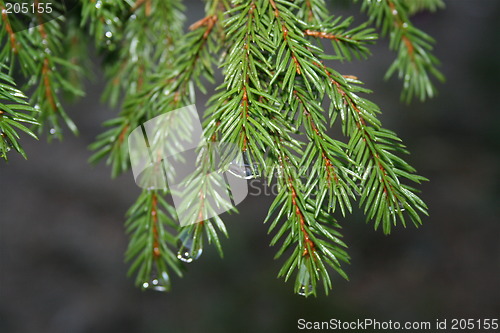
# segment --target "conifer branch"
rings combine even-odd
[[[0,158],[8,159],[7,153],[13,148],[25,158],[27,157],[20,143],[21,138],[18,132],[23,132],[29,135],[35,139],[39,138],[25,125],[39,125],[35,118],[30,115],[36,111],[29,105],[27,98],[21,91],[16,88],[14,81],[8,74],[3,72],[7,69],[0,63]]]
[[[384,233],[388,234],[391,230],[391,225],[395,225],[397,217],[405,225],[404,211],[406,210],[417,227],[422,222],[419,213],[427,214],[425,205],[421,199],[416,196],[414,189],[400,182],[400,177],[418,183],[427,179],[414,174],[415,169],[403,160],[392,153],[407,153],[400,140],[394,132],[381,128],[381,124],[375,115],[380,112],[376,105],[358,96],[354,92],[369,92],[350,84],[360,81],[345,78],[334,73],[323,65],[319,64],[327,74],[330,80],[332,90],[328,92],[335,104],[335,108],[340,110],[343,121],[343,130],[350,138],[348,149],[349,156],[355,161],[362,181],[360,190],[361,198],[360,204],[364,205],[367,218],[375,220],[375,229],[382,221]]]
[[[341,61],[367,57],[378,35],[366,24],[353,26],[353,19],[331,16],[323,0],[206,0],[205,16],[183,31],[184,9],[181,0],[155,1],[147,0],[91,1],[81,2],[81,16],[48,20],[41,15],[31,15],[34,22],[41,23],[33,29],[23,29],[21,20],[2,11],[0,33],[0,157],[7,159],[7,152],[11,147],[25,156],[20,143],[20,131],[37,137],[25,124],[37,125],[36,110],[40,123],[54,127],[53,132],[60,136],[59,120],[63,119],[72,130],[77,130],[60,105],[59,93],[81,96],[82,65],[88,67],[85,54],[76,41],[86,39],[81,29],[87,28],[103,58],[108,84],[102,97],[120,110],[116,116],[104,123],[106,129],[90,147],[94,152],[92,162],[105,158],[115,176],[129,169],[128,136],[141,125],[158,115],[170,122],[167,112],[195,103],[195,88],[207,94],[207,83],[215,83],[214,67],[221,67],[224,78],[209,100],[203,121],[205,144],[198,147],[195,171],[178,186],[161,190],[148,184],[128,212],[126,225],[130,240],[125,259],[131,263],[129,274],[135,274],[137,285],[145,289],[169,290],[171,272],[181,275],[181,261],[187,263],[201,256],[204,238],[214,244],[222,257],[220,234],[228,235],[218,211],[235,211],[226,171],[245,179],[263,177],[270,183],[276,182],[278,194],[271,205],[265,220],[273,234],[271,245],[279,245],[275,258],[285,258],[278,275],[286,280],[295,277],[294,291],[305,296],[316,295],[318,285],[322,284],[326,294],[333,286],[330,270],[348,279],[341,265],[350,262],[338,223],[333,215],[339,211],[344,219],[358,199],[366,217],[388,234],[397,223],[405,226],[408,216],[416,227],[428,208],[408,183],[419,183],[425,180],[400,155],[408,153],[398,136],[381,125],[379,107],[363,97],[370,92],[355,75],[342,75],[325,63],[330,60]],[[420,10],[434,10],[442,6],[442,0],[363,0],[363,8],[377,27],[390,38],[390,48],[397,52],[397,58],[388,70],[387,77],[397,72],[404,82],[402,98],[408,102],[414,97],[424,99],[436,93],[431,77],[442,79],[437,60],[431,53],[433,39],[410,24],[409,15]],[[150,167],[144,177],[154,177],[160,166],[164,175],[175,175],[175,163],[164,163],[164,157],[177,158],[175,148],[189,131],[189,112],[178,114],[179,125],[168,133],[157,132],[147,140]],[[11,75],[18,68],[29,81],[18,91]],[[21,90],[35,88],[31,101],[37,108],[30,108]],[[182,202],[174,208],[165,198],[181,192]],[[342,139],[329,132],[336,121],[340,121]],[[332,42],[333,52],[325,52],[325,41]],[[233,173],[235,166],[244,168],[244,174]],[[0,9],[5,8],[4,0],[0,0]],[[62,13],[62,7],[56,7],[56,13]],[[75,17],[82,18],[76,27]],[[62,34],[63,24],[68,33]]]
[[[137,201],[130,209],[127,213],[128,218],[126,224],[127,232],[132,235],[126,254],[126,261],[132,261],[129,271],[129,275],[135,273],[136,277],[135,281],[136,285],[145,289],[150,288],[162,287],[166,289],[170,289],[170,284],[169,271],[171,270],[178,275],[182,276],[179,262],[169,246],[176,246],[176,238],[173,233],[178,230],[178,226],[174,221],[171,216],[175,216],[175,212],[172,206],[165,201],[162,193],[152,190],[144,190],[139,197]]]
[[[46,17],[40,13],[30,13],[32,20],[36,23],[36,27],[32,29],[25,27],[18,17],[12,14],[8,15],[6,11],[2,11],[2,27],[0,31],[0,37],[3,41],[6,37],[10,41],[0,48],[0,53],[10,65],[10,71],[16,69],[16,59],[24,76],[29,80],[22,89],[24,90],[35,87],[31,97],[31,102],[38,111],[35,115],[42,126],[39,127],[40,133],[44,126],[50,126],[50,133],[62,138],[62,130],[59,123],[61,119],[65,122],[72,132],[77,133],[76,126],[62,108],[58,95],[60,91],[68,91],[75,95],[81,96],[82,92],[77,88],[73,87],[60,72],[78,71],[79,69],[61,57],[63,36],[61,31],[62,17],[46,21]],[[58,6],[53,6],[54,16],[63,9]],[[5,8],[5,3],[1,0],[0,7]],[[37,8],[40,3],[36,0],[34,4]]]
[[[10,44],[10,47],[13,53],[17,53],[17,42],[16,37],[14,32],[3,1],[4,0],[0,1],[0,7],[1,17],[4,27],[6,33]]]
[[[424,10],[428,10],[432,12],[434,12],[439,9],[443,9],[445,6],[445,4],[443,0],[403,0],[404,5],[408,8],[408,13],[411,15]]]
[[[445,80],[442,74],[437,68],[439,62],[437,58],[431,54],[434,42],[433,38],[422,31],[413,26],[408,17],[409,10],[407,6],[407,2],[403,0],[384,0],[380,1],[364,0],[363,7],[368,13],[372,22],[374,22],[382,31],[382,35],[390,35],[390,48],[397,52],[397,57],[386,73],[386,78],[390,77],[397,71],[398,77],[403,80],[403,90],[401,96],[402,100],[409,102],[416,96],[422,101],[435,95],[436,90],[430,76],[433,76],[440,81]]]
[[[322,23],[321,25],[311,25],[304,31],[304,35],[321,39],[327,39],[331,41],[337,56],[336,59],[341,60],[346,60],[351,61],[353,54],[357,59],[365,58],[371,54],[367,46],[374,43],[377,37],[373,29],[369,28],[366,23],[356,27],[352,28],[351,27],[353,21],[352,18],[343,19],[339,17],[326,24]]]
[[[38,25],[31,33],[32,43],[39,55],[38,62],[37,75],[39,82],[32,97],[32,103],[41,109],[39,120],[42,124],[47,124],[51,126],[50,133],[62,140],[62,129],[59,123],[60,117],[74,134],[78,134],[77,128],[73,121],[68,117],[59,100],[58,94],[60,89],[72,91],[75,94],[81,96],[83,93],[71,85],[58,71],[65,72],[64,68],[71,68],[71,70],[79,70],[66,60],[60,57],[63,37],[58,19],[54,19],[47,22],[41,14],[37,13],[36,18]],[[38,1],[35,1],[35,5],[38,6]]]
[[[327,10],[325,1],[321,0],[301,0],[297,2],[299,9],[296,14],[299,20],[306,22],[308,24],[316,24],[323,23],[329,20],[328,14],[328,10]]]
[[[107,74],[110,79],[103,96],[113,106],[117,106],[118,100],[124,99],[121,106],[122,110],[119,116],[104,123],[105,126],[110,128],[98,136],[96,141],[89,148],[97,152],[89,159],[93,164],[108,155],[106,163],[112,165],[112,176],[116,176],[125,171],[129,168],[129,156],[125,138],[140,124],[145,121],[146,116],[153,117],[149,99],[153,91],[149,89],[150,82],[167,55],[172,57],[171,46],[163,48],[165,42],[175,40],[178,36],[183,17],[180,13],[182,8],[179,2],[171,3],[155,3],[153,13],[148,16],[144,8],[137,9],[133,15],[127,18],[129,22],[123,32],[119,26],[114,27],[108,26],[108,30],[101,34],[108,39],[104,42],[100,36],[95,39],[104,43],[103,48],[112,47],[122,44],[118,56],[120,61],[109,63]],[[118,6],[108,8],[104,7],[100,8],[105,21],[114,22],[109,16],[127,12],[126,7]],[[97,34],[103,28],[99,25],[90,29]],[[164,23],[165,17],[171,18],[171,24],[167,27]],[[92,8],[87,11],[96,14]]]
[[[143,80],[137,91],[128,95],[124,103],[122,114],[134,117],[133,121],[137,124],[144,121],[145,117],[152,117],[177,108],[194,103],[194,96],[192,90],[193,81],[203,90],[203,85],[200,80],[201,76],[213,81],[213,73],[210,65],[213,61],[213,52],[216,47],[211,40],[216,38],[212,34],[218,20],[217,6],[210,6],[206,18],[191,26],[184,39],[179,38],[177,30],[165,34],[167,42],[181,40],[181,44],[175,44],[174,53],[167,56],[163,53],[155,53],[159,56],[151,67],[160,70],[159,75],[149,69],[144,75]],[[210,219],[203,218],[201,223],[193,223],[186,227],[176,228],[173,232],[177,233],[174,242],[170,242],[159,234],[155,239],[153,230],[153,238],[167,249],[169,244],[175,246],[177,240],[181,245],[178,256],[182,260],[188,262],[199,255],[203,249],[202,236],[204,232],[209,242],[214,243],[222,256],[222,248],[215,227],[227,235],[225,227],[221,219],[213,213],[213,209],[205,198],[214,192],[213,186],[220,188],[220,179],[211,174],[212,169],[211,158],[202,158],[202,162],[195,175],[201,179],[197,182],[192,182],[193,187],[188,192],[196,196],[195,200],[186,200],[197,203],[186,207],[180,207],[177,215],[182,214],[193,217],[194,222],[199,221],[201,217],[215,215]],[[118,134],[118,143],[121,147],[125,146],[120,139],[126,136],[134,127],[121,129],[120,135],[115,128],[114,136]],[[149,274],[147,270],[137,270],[137,283],[141,283]],[[130,273],[134,272],[137,265],[145,265],[144,257],[136,257],[136,262],[132,264]],[[200,156],[211,157],[213,145],[208,145],[204,151],[200,152]],[[160,275],[167,274],[166,267],[172,263],[165,261],[164,266],[157,268]],[[139,238],[141,234],[138,230],[130,230],[132,241]],[[154,10],[148,20],[154,20],[158,10]],[[130,219],[133,223],[142,224],[146,221],[136,221],[135,217]],[[153,41],[148,41],[145,47],[157,44]],[[170,59],[176,59],[171,63],[166,63],[161,60]],[[183,16],[172,12],[178,20]],[[161,193],[162,198],[168,194],[168,190]],[[175,142],[182,138],[169,138]],[[117,157],[122,158],[124,154],[119,152]],[[157,193],[155,198],[159,199],[161,194]],[[102,136],[96,143],[103,142]],[[156,17],[164,19],[164,14]],[[137,112],[138,108],[143,109],[141,113]],[[128,261],[133,257],[127,256]],[[171,268],[176,270],[175,265]],[[216,204],[222,205],[220,201]]]

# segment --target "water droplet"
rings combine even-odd
[[[7,14],[7,12],[5,8],[2,9],[2,14]]]
[[[147,289],[152,290],[164,292],[170,290],[171,284],[169,276],[166,272],[161,272],[159,275],[157,268],[156,264],[155,264],[151,273],[151,278],[147,281],[143,282],[142,287],[143,289]]]
[[[398,12],[395,8],[393,11],[392,9],[392,14],[395,15],[399,14],[398,13]]]
[[[311,275],[308,268],[305,263],[302,263],[299,269],[299,270],[297,278],[301,286],[297,293],[302,296],[307,297],[312,294],[314,293],[314,289],[311,283]]]
[[[43,45],[47,45],[48,43],[47,39],[43,39],[42,42]]]
[[[47,54],[51,54],[51,52],[49,48],[45,48],[44,52]]]
[[[197,260],[201,255],[203,251],[202,243],[202,239],[196,239],[196,237],[191,234],[185,234],[186,235],[181,237],[178,242],[179,250],[177,256],[179,260],[186,263],[190,263],[194,260]]]
[[[40,107],[37,103],[34,107],[35,110],[40,110]]]
[[[113,35],[111,31],[107,31],[105,34],[106,37],[108,38],[112,38]]]
[[[259,165],[255,162],[251,162],[252,160],[247,150],[244,153],[231,162],[229,166],[228,172],[239,178],[244,179],[254,179],[260,177]]]
[[[402,27],[403,25],[403,28],[406,28],[404,29],[408,28],[408,24],[407,23],[403,23]]]
[[[302,285],[298,292],[298,295],[306,297],[312,294],[313,292],[313,288],[311,284],[307,285]]]
[[[95,8],[100,9],[102,7],[102,3],[100,0],[96,2],[95,7]]]
[[[130,20],[135,20],[136,19],[136,15],[134,14],[130,16]]]
[[[191,255],[189,251],[185,250],[180,250],[177,255],[177,258],[182,261],[186,263],[190,263],[193,261],[193,257],[191,257]]]
[[[258,177],[259,176],[258,167],[256,164],[251,165],[247,164],[239,165],[233,162],[231,162],[228,172],[239,178],[246,179],[253,179]]]
[[[49,130],[50,134],[54,135],[56,132],[57,131],[53,128],[52,128]]]

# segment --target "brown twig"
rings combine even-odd
[[[2,14],[2,21],[4,22],[6,31],[9,36],[9,38],[12,50],[16,53],[17,53],[17,42],[15,36],[15,34],[10,23],[5,7],[1,6],[0,5],[0,9]]]
[[[152,228],[153,234],[153,253],[154,257],[158,258],[161,254],[160,252],[158,229],[158,225],[157,227],[158,221],[157,200],[156,194],[154,193],[153,192],[152,198],[151,217],[152,215],[153,224]]]
[[[192,24],[189,28],[190,31],[195,30],[202,26],[206,26],[207,28],[203,36],[204,39],[206,39],[213,28],[218,19],[219,18],[215,15],[210,15],[212,16],[207,16],[203,18]]]
[[[331,39],[332,40],[338,41],[338,36],[333,34],[329,34],[324,32],[311,30],[309,29],[307,29],[304,31],[305,35],[314,37],[319,38]]]

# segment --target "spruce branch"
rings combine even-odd
[[[296,14],[298,19],[307,23],[308,24],[317,24],[324,23],[329,21],[328,12],[325,1],[323,0],[301,0],[297,2],[299,9]]]
[[[31,35],[35,45],[46,46],[43,50],[38,50],[39,57],[38,61],[37,75],[39,81],[32,98],[32,103],[41,109],[39,120],[42,124],[48,123],[51,127],[50,132],[60,139],[62,138],[62,130],[59,121],[59,117],[62,118],[71,131],[76,134],[78,133],[76,126],[72,120],[68,117],[62,106],[58,96],[59,89],[65,88],[72,90],[73,94],[81,95],[82,93],[76,89],[60,75],[55,66],[64,67],[73,67],[73,65],[66,60],[59,57],[58,55],[61,51],[62,34],[58,23],[55,19],[48,22],[44,22],[40,14],[37,18],[39,24]]]
[[[297,24],[293,25],[294,17],[286,6],[290,4],[284,1],[270,2],[264,3],[243,2],[230,11],[231,16],[226,21],[227,39],[230,44],[224,72],[225,81],[218,89],[225,89],[212,99],[215,107],[210,110],[211,118],[207,127],[216,126],[222,130],[222,141],[237,143],[242,150],[257,161],[264,160],[271,170],[266,170],[268,178],[272,178],[273,170],[279,170],[278,186],[282,189],[271,207],[266,221],[272,220],[270,231],[274,231],[279,221],[283,224],[272,240],[272,245],[285,238],[277,254],[280,258],[290,247],[296,247],[291,256],[285,263],[279,275],[288,279],[293,272],[297,270],[295,291],[306,295],[315,294],[317,281],[322,279],[326,290],[331,289],[331,282],[325,267],[324,262],[343,273],[336,252],[341,253],[342,258],[347,260],[347,255],[335,246],[327,246],[322,237],[326,237],[320,221],[326,212],[321,209],[322,199],[317,203],[310,199],[301,179],[300,162],[303,154],[302,144],[290,135],[298,129],[302,120],[294,121],[298,103],[290,103],[298,99],[316,101],[317,95],[314,83],[318,81],[318,70],[311,65],[317,58],[310,50],[316,48],[302,38],[302,30]],[[267,42],[263,35],[271,30],[281,37]],[[312,120],[306,116],[313,137],[320,132]],[[273,213],[279,209],[279,214],[274,218]],[[263,76],[260,72],[268,74]]]
[[[361,83],[357,80],[341,76],[321,64],[317,64],[327,73],[331,83],[328,93],[334,104],[334,108],[340,111],[343,122],[343,132],[351,138],[348,144],[348,154],[355,161],[361,180],[360,191],[361,197],[360,204],[364,206],[367,219],[375,219],[375,229],[382,222],[384,233],[388,234],[391,230],[391,225],[395,225],[398,218],[404,226],[405,224],[404,211],[406,210],[415,225],[421,224],[419,213],[427,214],[426,205],[415,193],[415,189],[399,182],[402,177],[418,184],[426,179],[415,174],[415,169],[393,153],[408,153],[395,133],[381,127],[381,123],[376,117],[380,110],[376,105],[358,96],[357,92],[370,92],[355,85]]]
[[[353,19],[352,17],[344,19],[337,17],[339,18],[333,19],[326,24],[322,23],[318,25],[310,25],[304,32],[305,35],[321,39],[326,39],[331,41],[337,56],[336,59],[341,60],[347,59],[346,60],[351,61],[353,56],[358,59],[368,57],[370,52],[367,46],[375,41],[377,37],[373,29],[369,28],[367,23],[351,28]]]
[[[6,11],[2,10],[2,28],[0,34],[0,38],[10,40],[0,50],[0,52],[10,64],[10,70],[14,71],[17,59],[21,70],[27,80],[24,90],[34,87],[30,101],[40,112],[35,114],[40,123],[39,132],[46,126],[50,127],[50,133],[61,139],[62,131],[60,120],[64,122],[73,133],[78,134],[76,126],[63,109],[58,96],[61,91],[69,91],[74,95],[81,96],[83,92],[71,84],[61,73],[73,71],[80,71],[78,67],[65,60],[62,56],[64,51],[62,45],[64,39],[62,28],[63,16],[56,18],[38,13],[33,13],[29,16],[36,26],[31,29],[26,29],[20,19],[12,15],[7,15]],[[54,4],[53,12],[54,17],[64,9]],[[1,9],[6,8],[3,0],[0,3]],[[38,7],[39,1],[35,0],[34,5]]]
[[[94,37],[95,43],[98,47],[110,50],[114,50],[117,46],[117,42],[121,40],[122,21],[127,15],[131,15],[130,8],[134,5],[131,0],[110,1],[108,0],[92,0],[81,2],[81,18],[80,27],[88,27],[89,33]]]
[[[341,227],[331,219],[325,210],[318,211],[315,204],[307,195],[303,184],[297,172],[298,168],[298,161],[296,156],[292,154],[278,142],[279,138],[276,136],[277,143],[279,148],[277,159],[280,164],[281,176],[279,182],[281,189],[275,200],[271,206],[266,221],[273,219],[268,232],[274,231],[280,221],[282,222],[281,228],[277,231],[270,244],[275,245],[279,240],[284,238],[275,258],[279,258],[290,248],[295,247],[282,267],[278,276],[283,277],[288,280],[295,270],[297,270],[294,291],[305,296],[316,295],[316,283],[322,279],[326,294],[333,287],[325,263],[335,269],[340,275],[347,278],[340,266],[340,261],[349,262],[348,254],[341,248],[346,246],[340,239],[341,235],[334,229]],[[280,209],[277,215],[273,217],[273,213]]]
[[[128,89],[123,106],[122,115],[108,124],[114,127],[100,135],[92,148],[101,148],[92,159],[98,159],[111,152],[110,159],[115,165],[120,164],[114,171],[118,173],[127,169],[129,164],[121,164],[128,159],[124,139],[134,128],[145,120],[194,102],[193,84],[204,90],[201,77],[213,82],[213,71],[211,67],[218,48],[217,43],[221,36],[216,33],[218,18],[221,14],[218,1],[207,3],[207,16],[190,27],[189,32],[182,38],[179,30],[170,28],[165,31],[163,22],[166,12],[178,21],[182,21],[182,15],[178,15],[179,6],[165,6],[162,13],[157,2],[150,13],[146,7],[137,6],[134,10],[135,20],[140,21],[142,16],[143,23],[151,29],[145,31],[147,36],[151,31],[150,38],[138,37],[138,41],[144,42],[144,46],[132,45],[134,49],[146,50],[141,60],[137,55],[135,62],[141,67],[148,61],[150,66],[140,72],[139,80],[133,91]],[[212,164],[206,162],[201,164],[194,176],[200,176],[201,181],[191,183],[197,188],[189,188],[187,192],[191,193],[195,196],[194,200],[186,200],[197,204],[181,207],[178,213],[193,217],[193,220],[203,222],[176,229],[175,239],[181,243],[178,258],[183,261],[189,262],[198,256],[195,252],[203,250],[202,236],[204,232],[210,244],[214,243],[222,256],[222,250],[216,229],[227,235],[227,231],[220,217],[213,213],[214,207],[204,198],[215,192],[213,186],[220,188],[220,179],[214,179],[214,175],[210,174]],[[147,257],[137,257],[131,268],[131,274],[140,265],[146,265],[143,270],[137,270],[137,283],[150,283],[145,280],[149,274]],[[163,266],[156,268],[160,275],[167,274],[166,267],[172,264],[168,261],[164,261]],[[165,246],[175,244],[175,241],[171,244],[161,236],[156,240]],[[163,146],[163,134],[160,134],[153,145]],[[200,152],[201,156],[211,156],[213,147],[209,145],[206,152]],[[169,194],[170,190],[155,194],[158,199]],[[183,138],[169,136],[174,142]],[[168,48],[163,49],[161,44],[165,40]],[[163,35],[158,35],[157,31],[163,31]],[[221,199],[216,203],[221,206]],[[203,218],[214,215],[211,219]],[[129,255],[126,260],[133,260]],[[132,239],[137,237],[132,233]],[[143,220],[137,224],[147,222]],[[172,269],[176,270],[175,264]]]
[[[84,30],[80,29],[79,18],[71,15],[66,18],[65,26],[66,33],[62,42],[62,50],[61,58],[67,59],[71,66],[68,66],[61,68],[61,74],[67,81],[73,89],[65,89],[63,92],[64,96],[67,100],[74,101],[81,97],[84,90],[84,79],[94,79],[91,71],[84,70],[92,67],[92,63],[88,53],[87,46],[90,41]]]
[[[438,9],[442,9],[446,6],[443,0],[403,0],[403,2],[408,9],[408,14],[412,15],[418,12],[426,10],[433,12],[437,11]]]
[[[313,206],[316,207],[315,215],[318,215],[321,209],[326,205],[328,212],[334,212],[338,204],[343,216],[352,211],[352,202],[357,188],[354,181],[358,176],[349,169],[349,164],[354,162],[349,157],[346,152],[348,147],[343,143],[330,137],[326,132],[326,120],[322,114],[323,110],[318,102],[311,101],[307,101],[303,95],[296,91],[295,94],[299,104],[293,107],[303,111],[298,115],[303,119],[306,134],[309,139],[308,147],[304,150],[302,159],[300,163],[300,168],[307,179],[305,187],[309,189],[306,194],[309,196],[315,193],[316,199]]]
[[[397,52],[397,57],[388,70],[386,74],[387,79],[397,72],[399,78],[403,80],[403,90],[400,98],[408,103],[415,97],[419,98],[422,101],[435,95],[436,89],[431,79],[431,75],[439,81],[444,81],[444,76],[437,68],[439,61],[431,52],[433,48],[434,39],[414,26],[410,21],[408,16],[411,10],[407,5],[408,1],[398,0],[385,0],[381,1],[367,0],[363,0],[363,9],[367,11],[371,21],[381,28],[383,35],[389,35],[390,39],[390,48]]]
[[[5,73],[6,68],[0,63],[0,157],[8,160],[7,153],[13,148],[25,158],[27,157],[20,143],[21,138],[18,132],[23,132],[29,135],[35,139],[39,139],[27,125],[31,125],[38,126],[39,124],[34,117],[30,115],[36,111],[29,104],[26,97],[21,91],[16,88],[14,81],[9,75]]]
[[[96,40],[102,48],[121,45],[118,54],[111,52],[108,56],[110,60],[117,56],[119,61],[110,61],[107,65],[107,75],[110,80],[102,96],[113,106],[118,106],[118,100],[123,99],[119,116],[104,123],[109,129],[99,135],[94,143],[89,148],[97,152],[89,159],[93,164],[108,155],[106,163],[112,166],[112,176],[115,177],[129,168],[126,138],[138,125],[145,121],[146,114],[149,118],[153,117],[149,99],[152,91],[148,85],[156,71],[163,65],[162,61],[172,55],[172,43],[178,36],[183,17],[179,14],[182,8],[179,1],[164,3],[155,3],[152,13],[147,13],[145,8],[136,8],[133,14],[126,18],[128,23],[123,31],[120,26],[107,25],[105,32],[100,25],[90,29],[96,34],[103,33]],[[114,7],[99,7],[97,13],[103,16],[102,20],[111,24],[113,20],[111,16],[130,12],[133,4],[127,3],[129,7],[115,5]],[[165,16],[171,18],[171,25],[164,25]],[[92,6],[88,13],[95,12]],[[101,37],[106,37],[105,42]]]
[[[6,53],[12,52],[13,53],[17,53],[17,47],[18,40],[17,42],[16,36],[13,30],[12,24],[6,11],[4,0],[0,0],[0,7],[2,23],[4,27],[1,31],[1,36],[0,34],[2,40],[7,39],[4,49],[2,51],[2,58],[7,58]]]
[[[434,10],[442,6],[442,0],[363,0],[362,8],[369,14],[369,23],[355,25],[351,17],[331,16],[324,0],[206,0],[205,15],[184,30],[184,6],[181,0],[93,0],[80,3],[81,15],[50,19],[36,13],[30,17],[37,26],[23,30],[21,20],[2,11],[0,31],[0,156],[7,159],[6,153],[11,147],[25,156],[20,143],[20,131],[37,137],[25,124],[51,126],[60,137],[60,119],[76,132],[74,125],[61,107],[59,94],[81,96],[83,67],[89,67],[85,50],[81,48],[89,33],[101,55],[108,83],[102,97],[120,111],[104,123],[105,129],[90,147],[94,152],[92,163],[105,158],[113,177],[130,169],[128,138],[134,130],[154,119],[162,129],[147,136],[148,167],[141,175],[144,189],[127,213],[126,229],[131,239],[125,256],[136,284],[144,289],[169,290],[171,273],[182,275],[182,262],[189,263],[201,256],[205,240],[213,244],[222,257],[221,235],[227,236],[227,228],[217,212],[236,211],[228,175],[246,179],[262,177],[270,184],[276,182],[278,191],[265,220],[272,234],[271,245],[277,246],[276,259],[284,260],[278,274],[286,280],[295,278],[294,291],[304,296],[315,295],[320,284],[327,294],[333,285],[332,271],[347,279],[342,266],[350,261],[340,231],[341,225],[357,202],[368,220],[388,235],[396,224],[405,226],[408,218],[418,227],[428,209],[411,184],[426,181],[402,156],[408,152],[397,134],[383,127],[379,118],[381,110],[365,96],[371,93],[355,75],[343,75],[335,70],[334,62],[367,58],[377,36],[371,22],[390,38],[390,48],[398,53],[386,76],[396,73],[403,79],[403,100],[410,101],[414,96],[423,99],[436,95],[431,76],[442,80],[437,59],[431,54],[433,39],[412,25],[408,16],[420,10]],[[169,188],[157,184],[159,171],[165,176],[174,176],[183,157],[176,150],[191,132],[189,112],[168,113],[196,103],[196,89],[205,95],[216,80],[215,68],[221,68],[223,78],[210,98],[204,114],[203,133],[204,143],[196,151],[196,168],[181,184],[173,182]],[[19,69],[28,82],[18,90],[12,78]],[[21,90],[34,89],[31,101],[36,107],[30,108]],[[336,122],[340,122],[339,134],[332,131]],[[332,43],[333,51],[326,51],[326,42]],[[176,208],[166,200],[171,194]],[[62,13],[63,7],[55,7],[56,14]],[[5,8],[5,0],[0,0],[0,10]]]
[[[127,213],[126,228],[131,237],[126,254],[126,261],[132,261],[128,274],[136,274],[135,284],[143,288],[161,288],[170,289],[170,279],[168,274],[170,269],[175,273],[180,276],[182,275],[179,262],[176,256],[170,247],[176,247],[176,238],[173,233],[179,229],[177,224],[171,216],[175,216],[175,209],[162,197],[166,194],[153,190],[144,190],[141,194],[136,202]]]

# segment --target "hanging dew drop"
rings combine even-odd
[[[52,135],[56,134],[56,130],[53,128],[52,127],[49,131],[50,134]]]
[[[152,270],[150,279],[147,281],[143,282],[142,287],[144,289],[153,290],[163,292],[170,290],[171,284],[169,276],[166,272],[161,272],[159,275],[156,265],[155,265]]]
[[[202,248],[200,248],[194,251],[190,248],[185,246],[181,246],[178,252],[177,257],[180,261],[187,263],[191,263],[195,260],[199,259],[203,251]]]
[[[254,179],[260,176],[257,164],[250,165],[248,164],[240,164],[236,163],[233,161],[230,165],[228,171],[230,173],[239,178],[244,179]]]
[[[107,31],[105,34],[106,37],[108,38],[112,38],[113,35],[111,31]]]
[[[193,257],[191,257],[191,255],[189,251],[185,250],[179,250],[178,255],[177,253],[177,258],[183,262],[187,263],[191,263],[193,261]]]
[[[306,264],[302,263],[299,269],[297,278],[301,286],[298,291],[297,294],[301,296],[307,297],[312,294],[313,294],[314,290],[314,289],[311,283],[311,275],[308,268]]]
[[[187,234],[187,236],[181,238],[178,242],[179,250],[177,254],[177,258],[181,261],[186,263],[190,263],[195,260],[199,259],[203,251],[201,239],[196,241],[194,235]]]
[[[242,156],[243,157],[239,156],[230,163],[229,167],[228,172],[239,178],[244,179],[254,179],[260,177],[259,167],[256,162],[251,162],[251,158],[248,152],[249,151],[245,151]]]
[[[312,294],[313,293],[313,289],[312,285],[309,284],[309,285],[302,285],[298,292],[298,295],[306,297]]]

